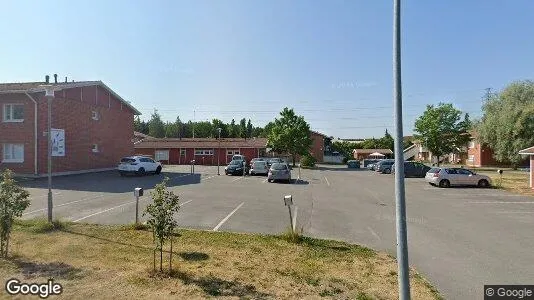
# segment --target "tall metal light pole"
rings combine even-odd
[[[48,185],[48,222],[51,223],[53,215],[52,214],[53,205],[52,190],[52,141],[51,125],[52,119],[52,101],[54,97],[54,90],[52,85],[43,86],[45,89],[45,96],[47,100],[48,110],[47,138],[48,139],[47,143],[48,149]]]
[[[217,155],[218,171],[218,175],[220,175],[220,152],[221,146],[220,148],[221,138],[221,128],[218,128],[218,148]]]
[[[401,72],[401,37],[400,22],[401,18],[400,9],[400,0],[394,0],[393,32],[394,34],[393,43],[394,47],[393,56],[394,97],[395,133],[395,140],[394,144],[395,152],[395,184],[396,216],[398,276],[399,290],[399,300],[410,300],[409,268],[407,237],[406,212],[405,196],[404,173],[403,140],[402,101]]]

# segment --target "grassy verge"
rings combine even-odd
[[[534,192],[529,186],[529,172],[522,171],[504,170],[502,176],[502,181],[501,179],[501,175],[496,172],[496,170],[491,171],[487,170],[485,171],[477,171],[478,174],[483,174],[489,176],[492,180],[495,187],[504,189],[514,193],[532,196],[534,196]]]
[[[228,298],[297,299],[311,299],[325,297],[360,299],[397,299],[396,261],[388,255],[355,245],[301,237],[290,242],[284,237],[216,232],[182,230],[174,245],[174,272],[162,276],[153,274],[152,237],[150,232],[126,226],[106,226],[75,224],[63,224],[52,230],[42,230],[42,223],[31,221],[17,222],[12,238],[13,259],[0,260],[0,273],[4,280],[15,277],[31,282],[44,282],[51,277],[64,286],[63,297],[69,299],[102,298],[129,299],[140,298],[169,299],[191,299],[219,297]],[[422,278],[412,271],[412,298],[417,299],[438,299],[440,295]],[[164,259],[164,265],[168,270],[168,253]]]

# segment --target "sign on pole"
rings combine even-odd
[[[62,157],[65,156],[65,131],[62,129],[51,129],[52,149],[52,156],[58,156]]]

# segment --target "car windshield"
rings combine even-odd
[[[287,170],[287,165],[285,164],[280,163],[276,163],[271,166],[271,169],[278,170]]]
[[[243,162],[239,160],[234,160],[229,164],[231,165],[235,165],[239,166],[243,165]]]
[[[261,161],[256,161],[255,163],[254,161],[254,166],[257,167],[265,166],[266,164],[265,162]]]

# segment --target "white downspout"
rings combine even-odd
[[[37,116],[38,110],[37,101],[27,92],[24,93],[34,102],[34,175],[38,175],[38,146],[37,142],[38,136],[38,129]]]

